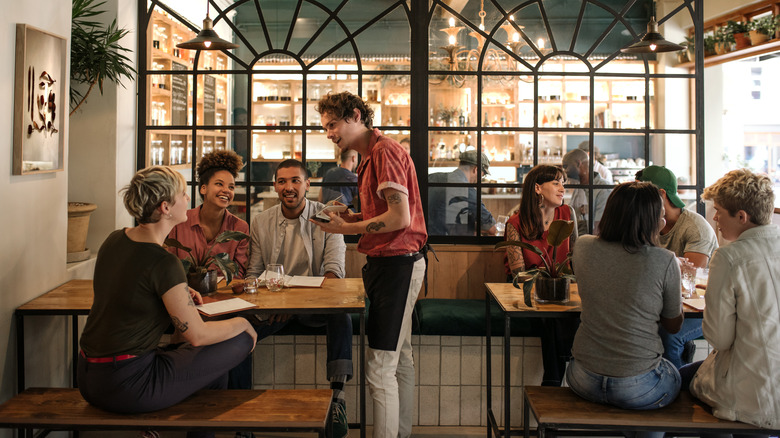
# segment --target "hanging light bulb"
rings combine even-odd
[[[203,27],[196,37],[188,41],[177,44],[176,48],[180,48],[194,50],[213,50],[234,49],[238,47],[238,45],[220,38],[213,29],[213,22],[209,16],[209,2],[207,1],[207,12],[206,17],[203,21]]]
[[[626,53],[655,53],[677,51],[684,49],[683,46],[665,40],[659,31],[659,26],[655,19],[655,2],[653,2],[653,14],[650,21],[647,26],[647,31],[640,41],[622,49],[621,52]]]

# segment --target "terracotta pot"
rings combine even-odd
[[[205,274],[195,273],[187,273],[188,286],[196,290],[203,296],[209,295],[217,291],[217,279],[218,275],[216,270],[208,270]]]
[[[67,249],[68,255],[68,262],[80,261],[89,258],[90,254],[89,250],[85,247],[90,217],[91,213],[97,208],[96,204],[75,202],[68,202],[68,209]]]
[[[569,301],[569,278],[551,278],[539,275],[535,282],[535,297],[538,302],[545,303],[565,303]]]
[[[768,35],[761,32],[755,30],[751,30],[749,33],[751,45],[758,45],[763,43],[767,41],[768,39]]]
[[[750,46],[750,39],[748,33],[735,33],[733,34],[735,41],[736,49],[738,50],[746,48]]]

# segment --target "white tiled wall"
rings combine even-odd
[[[424,336],[412,336],[416,374],[414,425],[433,426],[486,426],[486,382],[485,337]],[[326,341],[324,336],[279,336],[266,338],[259,343],[254,354],[254,383],[256,389],[313,388],[329,388],[326,376]],[[539,385],[542,378],[541,351],[539,338],[513,338],[511,362],[512,424],[521,425],[521,385]],[[503,424],[503,379],[503,337],[493,337],[492,367],[493,371],[493,407],[496,415]],[[357,375],[346,385],[347,409],[350,423],[358,421],[357,386]],[[353,354],[356,374],[358,370],[358,338],[353,339]],[[373,416],[368,402],[367,417],[370,425]]]
[[[412,341],[414,352],[416,375],[414,425],[427,426],[486,426],[486,346],[484,337],[413,336]],[[254,384],[256,389],[330,388],[326,376],[326,341],[324,336],[279,336],[263,339],[257,346],[254,355]],[[540,340],[536,338],[513,337],[512,341],[510,366],[511,422],[516,427],[522,426],[522,386],[540,385],[543,376]],[[492,406],[499,423],[503,426],[503,337],[492,337]],[[356,336],[353,340],[353,356],[356,375],[346,386],[347,411],[350,422],[358,422],[357,398],[358,340]],[[709,345],[703,340],[697,340],[696,360],[703,360],[709,352]],[[367,422],[372,423],[371,404],[367,402]],[[370,400],[367,388],[366,397]]]

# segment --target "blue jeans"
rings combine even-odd
[[[697,339],[703,336],[702,327],[702,318],[686,318],[679,332],[675,334],[669,334],[664,328],[659,325],[659,332],[664,348],[664,352],[663,357],[671,362],[678,370],[685,364],[682,360],[682,354],[686,342]]]
[[[581,365],[574,359],[571,359],[566,372],[566,379],[572,390],[581,397],[590,401],[610,405],[624,409],[644,410],[661,408],[669,404],[678,396],[681,386],[681,380],[680,373],[668,360],[662,359],[656,368],[643,374],[629,377],[608,377],[591,372]]]

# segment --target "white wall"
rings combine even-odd
[[[16,307],[65,281],[67,277],[66,266],[66,214],[68,167],[62,172],[28,176],[12,176],[11,172],[15,53],[15,27],[17,23],[26,23],[69,39],[71,4],[70,0],[27,0],[14,2],[5,2],[0,18],[0,53],[0,131],[4,139],[0,142],[0,176],[0,204],[4,207],[0,218],[0,281],[0,352],[4,352],[0,366],[0,401],[5,401],[16,392],[16,331],[12,313]],[[46,321],[31,321],[27,326],[27,348],[41,358],[35,367],[28,366],[28,384],[47,385],[62,384],[68,372],[60,362],[49,361],[47,352],[62,350],[62,345],[67,342],[67,324],[50,318]],[[67,164],[68,130],[68,118],[63,118],[62,132],[66,133],[65,142]],[[57,94],[67,97],[66,84],[62,84]],[[11,437],[11,431],[0,431],[0,437]]]
[[[122,81],[124,87],[108,82],[104,82],[104,94],[100,94],[96,86],[87,100],[71,118],[68,201],[95,203],[99,207],[91,216],[87,245],[94,256],[105,238],[115,229],[132,225],[132,221],[123,206],[119,192],[129,181],[135,171],[136,121],[136,80]],[[100,8],[107,12],[98,17],[103,23],[109,23],[116,17],[120,26],[132,31],[120,43],[133,51],[124,53],[135,65],[136,59],[137,35],[136,31],[137,15],[135,2],[127,0],[109,0]]]

